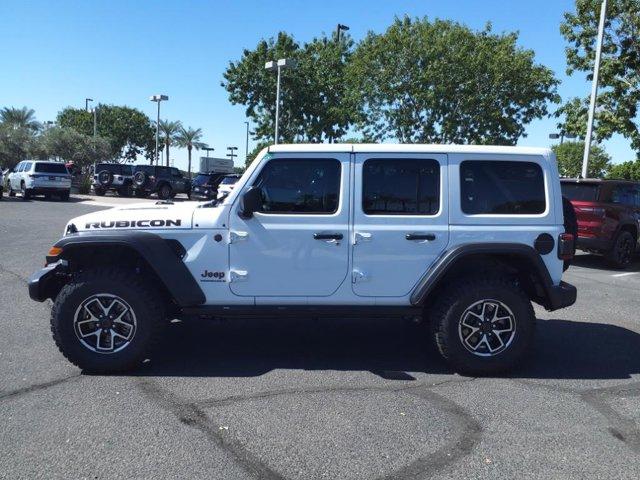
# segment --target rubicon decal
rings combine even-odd
[[[120,228],[134,228],[167,227],[176,227],[181,226],[181,219],[172,220],[170,219],[165,220],[159,219],[155,219],[153,220],[123,220],[113,221],[91,222],[86,223],[85,228],[87,229]]]

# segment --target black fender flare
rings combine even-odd
[[[178,305],[182,307],[205,304],[206,298],[199,285],[178,254],[168,241],[153,233],[129,231],[126,232],[97,232],[89,234],[75,234],[67,236],[58,241],[54,246],[62,249],[61,254],[56,258],[47,257],[48,263],[61,259],[67,259],[80,249],[90,247],[103,247],[114,246],[130,248],[143,258],[169,291]]]
[[[411,293],[410,300],[412,305],[423,305],[429,295],[456,263],[465,258],[474,255],[496,255],[510,257],[518,257],[526,261],[541,286],[543,293],[542,298],[536,300],[549,310],[553,310],[574,304],[576,297],[576,288],[562,281],[559,285],[554,285],[549,273],[540,254],[534,248],[529,245],[517,243],[496,243],[468,244],[461,244],[443,253],[425,273],[418,282]]]

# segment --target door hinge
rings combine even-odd
[[[229,235],[229,243],[235,243],[239,241],[244,240],[249,236],[248,232],[238,231],[231,231]]]
[[[235,283],[239,282],[246,281],[248,277],[248,272],[244,270],[230,270],[230,275],[229,275],[231,283]]]
[[[368,280],[368,276],[364,272],[357,270],[354,269],[352,272],[352,283],[358,283],[363,282]]]
[[[362,243],[363,242],[367,242],[371,240],[372,234],[367,232],[355,232],[354,237],[354,244]]]

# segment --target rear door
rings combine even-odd
[[[449,237],[448,220],[448,206],[443,193],[447,184],[447,156],[443,154],[375,154],[357,153],[355,160],[353,263],[352,288],[357,296],[392,297],[407,296],[421,277],[447,246]]]

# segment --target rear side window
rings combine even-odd
[[[368,215],[435,215],[439,211],[440,185],[440,167],[438,161],[431,159],[371,159],[365,161],[363,165],[363,193],[362,204],[363,212]]]
[[[135,171],[136,173],[141,171],[149,175],[155,175],[155,168],[154,166],[144,165],[137,165],[139,166],[135,166]]]
[[[531,162],[501,161],[474,161],[463,161],[460,166],[461,194],[461,207],[463,212],[469,215],[484,214],[505,214],[514,215],[541,214],[546,210],[544,177],[542,169],[538,164]]]
[[[624,205],[629,206],[640,206],[640,189],[637,185],[632,185],[622,184],[615,187],[612,193],[611,203],[615,203]]]
[[[341,166],[339,161],[334,159],[276,159],[268,162],[260,173],[254,185],[260,188],[262,193],[262,207],[260,211],[264,213],[301,214],[331,214],[337,212],[339,200]]]
[[[599,186],[595,184],[584,183],[562,182],[561,187],[562,194],[570,200],[579,201],[597,201],[599,194]]]
[[[35,172],[46,173],[52,173],[67,174],[68,172],[65,165],[61,163],[35,163]]]

